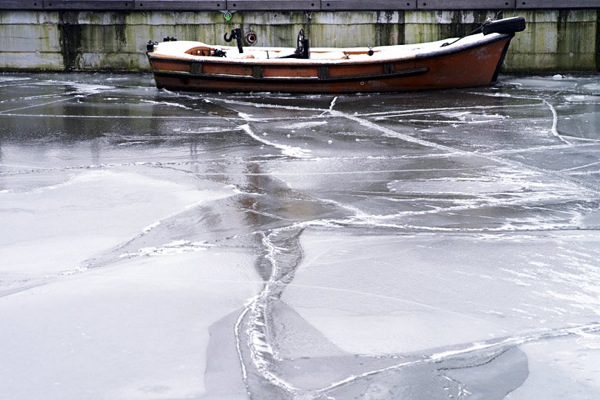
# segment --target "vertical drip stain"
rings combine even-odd
[[[600,71],[600,10],[596,10],[596,34],[595,59],[596,71]]]
[[[81,68],[80,64],[82,45],[82,29],[78,19],[78,12],[74,11],[65,11],[59,13],[59,26],[61,50],[63,60],[64,70],[68,72],[82,69]]]

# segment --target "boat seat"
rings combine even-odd
[[[208,46],[196,46],[186,51],[185,53],[192,55],[199,56],[210,56],[215,49]]]
[[[326,51],[324,52],[311,52],[310,55],[310,59],[319,60],[333,60],[346,59],[349,57],[342,51]]]

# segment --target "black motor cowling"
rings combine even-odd
[[[492,33],[511,34],[518,32],[524,31],[526,28],[526,23],[524,17],[515,17],[511,18],[507,18],[495,21],[485,22],[482,26],[482,31],[484,35]]]

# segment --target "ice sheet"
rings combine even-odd
[[[504,77],[496,87],[439,92],[379,95],[194,94],[156,90],[149,75],[13,75],[0,78],[0,361],[0,391],[6,399],[348,399],[463,399],[598,398],[600,389],[596,382],[600,328],[600,235],[599,86],[597,76]]]

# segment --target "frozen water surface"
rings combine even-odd
[[[600,397],[600,87],[597,76],[504,77],[498,87],[411,94],[332,96],[296,96],[273,94],[193,94],[155,90],[150,75],[34,75],[2,74],[0,80],[0,392],[3,399],[409,399],[596,399]]]

